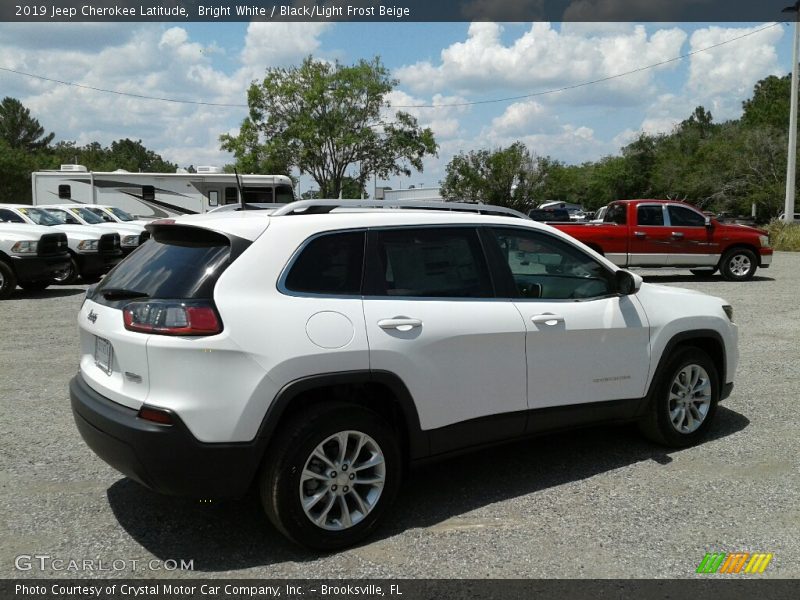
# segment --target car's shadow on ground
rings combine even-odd
[[[695,276],[691,274],[683,274],[671,273],[669,274],[652,274],[642,275],[645,282],[658,284],[661,283],[686,282],[712,282],[729,283],[721,275],[717,274],[710,276]],[[774,278],[755,275],[748,283],[769,282],[774,281]]]
[[[642,461],[669,464],[674,451],[654,445],[644,440],[632,426],[597,428],[546,436],[487,449],[414,470],[407,480],[385,526],[367,543],[395,535],[412,528],[427,527],[490,504],[587,478]],[[110,506],[121,526],[140,544],[158,558],[192,560],[195,572],[211,572],[251,568],[289,561],[310,561],[319,558],[319,554],[302,550],[288,542],[271,525],[262,511],[255,492],[241,500],[211,504],[160,496],[127,479],[121,479],[108,489],[107,495]],[[741,431],[750,423],[745,416],[721,406],[709,439],[719,439]]]

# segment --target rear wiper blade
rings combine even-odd
[[[140,291],[121,288],[106,288],[101,291],[104,298],[108,300],[135,298],[145,298],[149,297],[149,294]]]

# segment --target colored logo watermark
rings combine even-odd
[[[737,574],[741,573],[752,574],[763,573],[773,558],[773,553],[751,553],[747,552],[733,553],[722,553],[706,553],[696,570],[697,573],[706,574],[722,573],[727,574]]]

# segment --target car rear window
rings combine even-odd
[[[97,287],[92,296],[95,301],[108,304],[113,302],[104,302],[103,293],[113,289],[139,293],[150,298],[163,299],[209,299],[213,297],[213,288],[220,275],[241,251],[231,247],[250,243],[238,238],[231,239],[221,234],[200,228],[177,226],[167,226],[154,228],[153,237],[108,274]]]

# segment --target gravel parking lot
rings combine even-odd
[[[609,427],[544,437],[454,459],[414,472],[394,508],[389,522],[369,544],[333,555],[313,555],[290,545],[267,523],[254,496],[237,501],[209,504],[157,496],[113,471],[84,445],[74,426],[69,406],[67,384],[77,365],[76,312],[83,298],[83,286],[62,287],[35,294],[19,291],[0,306],[0,509],[6,533],[0,536],[0,577],[98,576],[97,571],[71,572],[46,569],[16,570],[14,559],[20,555],[45,555],[60,559],[118,561],[102,576],[167,577],[379,577],[384,578],[691,577],[706,552],[758,551],[775,554],[764,577],[800,577],[800,316],[797,293],[800,288],[800,254],[777,253],[773,266],[748,283],[724,282],[719,276],[701,281],[682,271],[642,271],[648,282],[690,288],[726,298],[734,307],[740,330],[741,362],[732,396],[722,405],[710,440],[698,447],[670,452],[643,441],[632,427]],[[193,561],[194,571],[147,570],[151,559]]]

